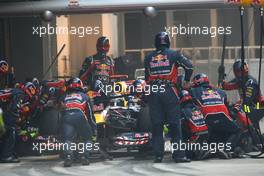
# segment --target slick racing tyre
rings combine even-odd
[[[47,108],[40,114],[38,122],[38,126],[40,131],[40,135],[57,135],[59,131],[60,123],[60,112],[55,109],[50,107],[48,108]]]

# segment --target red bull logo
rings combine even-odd
[[[152,62],[159,62],[163,61],[163,62],[167,60],[167,55],[162,55],[160,54],[152,58]]]
[[[150,66],[151,68],[160,67],[165,67],[170,65],[170,63],[168,59],[167,60],[167,55],[162,55],[160,54],[154,57],[152,57],[152,61],[150,62]]]
[[[192,114],[192,119],[195,120],[203,119],[204,118],[201,112],[196,110],[197,111],[193,111]]]
[[[102,70],[106,70],[110,69],[110,66],[105,64],[101,64],[97,66],[97,68]]]

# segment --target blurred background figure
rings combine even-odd
[[[15,79],[14,72],[14,68],[9,66],[9,64],[4,60],[0,60],[0,90],[3,89],[7,88],[11,88],[14,87]]]

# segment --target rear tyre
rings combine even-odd
[[[46,108],[40,115],[38,121],[38,125],[40,132],[41,135],[57,135],[59,131],[60,123],[60,112],[53,108]]]

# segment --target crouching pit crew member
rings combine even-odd
[[[206,120],[208,126],[209,132],[209,142],[224,142],[225,144],[230,143],[231,147],[232,148],[228,151],[221,150],[217,151],[222,155],[220,156],[227,159],[229,156],[227,152],[232,151],[237,147],[239,141],[241,133],[239,128],[234,121],[231,116],[227,107],[227,101],[225,92],[223,90],[213,87],[209,82],[207,75],[203,74],[197,74],[193,79],[193,86],[190,91],[193,97],[201,108],[201,110]]]
[[[185,88],[189,85],[190,78],[193,71],[193,67],[191,62],[185,57],[181,53],[174,51],[170,49],[170,38],[166,32],[159,32],[155,37],[155,44],[156,50],[149,54],[145,59],[145,79],[147,83],[151,86],[165,86],[165,89],[161,89],[164,91],[151,91],[148,102],[149,102],[151,120],[152,124],[153,146],[155,158],[154,162],[158,163],[162,162],[163,158],[164,149],[163,128],[164,123],[168,123],[170,128],[171,133],[172,143],[177,143],[179,144],[182,139],[182,135],[180,111],[178,92],[176,88],[178,67],[183,67],[185,71]],[[190,162],[190,160],[186,158],[185,151],[175,150],[172,156],[175,162]]]
[[[8,92],[5,92],[9,95],[7,102],[6,102],[3,110],[4,112],[3,117],[4,115],[4,121],[6,132],[2,138],[3,138],[3,143],[2,150],[0,153],[1,158],[1,162],[6,163],[14,163],[19,162],[19,161],[15,154],[16,135],[16,131],[17,123],[21,123],[21,120],[22,122],[24,118],[30,111],[30,102],[34,99],[35,99],[36,92],[36,88],[33,83],[29,82],[28,82],[20,89],[21,88],[16,88],[12,89]],[[6,95],[1,95],[4,96]]]
[[[92,136],[96,127],[89,97],[83,92],[83,85],[82,81],[78,78],[71,78],[66,84],[67,89],[65,95],[62,96],[60,104],[61,108],[62,120],[62,135],[64,142],[68,146],[77,141],[76,134],[78,138],[83,140],[85,146],[90,145],[92,144]],[[70,146],[64,152],[65,156],[64,167],[71,167],[73,160],[73,152]],[[85,147],[84,154],[81,159],[82,165],[89,165],[89,161],[88,156],[89,158],[90,151]]]
[[[200,107],[196,104],[194,100],[190,94],[187,90],[182,90],[180,93],[179,98],[180,96],[180,102],[183,120],[182,124],[183,134],[183,138],[184,142],[194,144],[198,144],[202,145],[203,143],[207,143],[208,139],[208,128],[206,124],[205,119],[201,111]],[[191,159],[200,160],[206,157],[206,151],[200,148],[191,148],[193,149],[188,149],[188,151],[186,151],[186,155]]]

